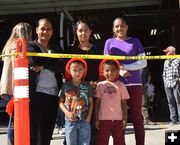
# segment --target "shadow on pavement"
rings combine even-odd
[[[155,125],[144,125],[145,131],[152,131],[155,130],[153,131],[166,129],[168,128],[167,123],[163,122],[164,123],[160,122],[162,123],[158,123]],[[134,134],[134,129],[132,123],[128,123],[128,125],[126,129],[126,134]]]

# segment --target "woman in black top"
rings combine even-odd
[[[64,67],[60,60],[60,59],[41,57],[28,57],[30,70],[29,73],[30,82],[29,83],[30,89],[29,87],[30,99],[30,129],[31,145],[50,145],[50,143],[54,128],[56,118],[58,109],[58,103],[59,99],[58,97],[58,93],[62,84],[62,78],[61,74],[63,73]],[[50,44],[50,40],[53,34],[53,30],[51,20],[44,18],[39,20],[36,28],[37,40],[30,43],[27,50],[30,52],[45,53],[61,53],[61,48]]]

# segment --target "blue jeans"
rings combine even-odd
[[[10,116],[8,127],[7,131],[8,139],[8,145],[14,145],[14,117],[12,116]]]
[[[83,120],[72,122],[71,122],[67,120],[65,122],[65,131],[66,141],[67,145],[89,145],[90,143],[91,131],[91,127],[90,122],[86,122]]]
[[[174,122],[179,121],[180,123],[180,83],[178,83],[175,87],[171,88],[169,88],[165,87],[165,91],[167,96],[168,103],[170,114],[170,120]]]

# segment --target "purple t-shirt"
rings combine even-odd
[[[105,46],[104,49],[104,54],[107,55],[124,56],[136,56],[140,55],[144,53],[144,49],[140,41],[136,38],[131,38],[131,37],[125,40],[118,40],[114,38],[113,38],[106,40]],[[120,80],[128,86],[133,85],[140,85],[142,84],[140,75],[140,71],[138,70],[136,70],[132,71],[128,70],[132,75],[133,76],[124,78],[120,77]],[[133,63],[138,60],[121,60],[120,63],[125,64],[129,64]]]

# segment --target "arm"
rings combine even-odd
[[[164,83],[166,79],[166,64],[165,66],[166,61],[165,60],[163,68],[163,72],[162,76]]]
[[[54,59],[50,58],[46,58],[46,59],[43,64],[44,68],[44,69],[48,69],[56,73],[64,73],[63,69],[64,70],[63,68],[65,68],[65,64],[64,59],[60,59],[52,58]],[[58,53],[57,51],[56,53]]]
[[[36,50],[39,48],[35,46],[35,44],[32,42],[31,43],[27,43],[27,52],[37,52]],[[36,59],[38,58],[33,56],[28,56],[27,58],[28,58],[28,61],[30,66],[33,66],[36,65]],[[35,47],[36,47],[36,48]],[[38,51],[39,52],[39,51]]]
[[[104,47],[104,55],[110,55],[109,47],[110,43],[109,45],[110,41],[109,43],[110,40],[106,40]]]
[[[98,118],[100,104],[100,99],[98,98],[96,98],[95,105],[95,128],[98,129],[99,129],[99,123],[100,125],[99,120],[99,116]]]
[[[127,101],[128,100],[125,99],[121,100],[122,112],[122,116],[123,118],[122,117],[123,124],[123,128],[126,128],[127,124]]]
[[[63,67],[64,69],[66,64],[65,59],[61,58],[52,58],[54,59],[50,58],[47,58],[47,59],[44,64],[44,68],[54,71],[56,73],[64,73],[63,69]],[[52,53],[57,53],[61,54],[65,52],[64,51],[61,47],[55,45],[51,45],[50,49],[52,50]]]
[[[52,60],[45,58],[46,59],[43,64],[37,64],[33,66],[32,65],[30,69],[36,72],[38,72],[44,69],[48,69],[56,73],[60,73],[58,74],[63,73],[64,73],[63,69],[61,69],[65,67],[63,63],[58,59],[54,59]]]
[[[132,76],[130,72],[128,71],[133,71],[142,69],[147,66],[147,60],[140,60],[136,61],[130,64],[123,64],[122,69],[121,68],[119,72],[120,76],[124,77],[128,77]],[[138,55],[140,56],[145,56],[144,52],[143,54]]]
[[[59,106],[61,109],[65,114],[69,121],[75,121],[76,119],[73,112],[70,112],[64,105],[64,99],[62,98],[60,98],[60,101]]]
[[[147,60],[138,60],[130,64],[125,64],[124,67],[125,70],[131,70],[129,71],[139,70],[147,66]],[[139,39],[135,38],[133,38],[131,39],[135,41],[133,42],[132,42],[134,46],[133,47],[133,48],[136,52],[136,56],[145,56],[145,52],[143,47],[142,44]]]
[[[64,66],[63,59],[52,58],[40,57],[28,57],[29,63],[30,67],[31,65],[31,70],[37,72],[38,72],[44,69],[48,69],[56,73],[63,73],[62,69]],[[27,52],[31,52],[42,53],[41,48],[34,42],[32,42],[27,44]],[[61,48],[57,47],[53,45],[52,47],[51,45],[51,47],[53,51],[53,53],[62,53],[62,52]]]
[[[134,71],[135,70],[139,70],[147,66],[147,60],[139,60],[137,61],[136,61],[130,64],[123,64],[123,69],[128,70]],[[142,53],[137,56],[145,56],[145,53]]]
[[[122,114],[122,118],[123,128],[126,128],[127,124],[127,99],[131,98],[130,97],[127,89],[125,85],[121,82],[122,84],[121,88],[120,88],[122,92],[120,93],[122,93],[121,96],[121,101],[120,104],[121,102]]]
[[[85,120],[86,122],[90,122],[93,109],[93,97],[90,97],[89,99],[89,103],[88,112],[87,116]]]

